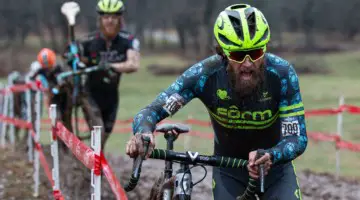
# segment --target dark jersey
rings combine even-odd
[[[127,57],[126,53],[128,49],[139,50],[139,41],[132,35],[122,30],[110,43],[110,45],[106,45],[106,41],[101,32],[95,32],[88,35],[85,40],[81,40],[81,48],[82,56],[87,58],[88,60],[87,66],[93,66],[98,65],[100,61],[111,63],[115,63],[122,62],[126,61]],[[92,73],[88,74],[88,85],[90,90],[94,92],[100,92],[106,94],[117,94],[117,91],[121,76],[121,74],[111,69],[112,70],[105,70]]]
[[[134,117],[133,128],[134,133],[153,132],[157,123],[170,115],[174,114],[183,106],[194,98],[199,98],[207,108],[210,116],[215,135],[215,154],[218,155],[235,157],[244,159],[248,159],[248,152],[261,148],[269,150],[272,154],[274,163],[284,163],[294,159],[304,151],[307,145],[307,138],[305,125],[304,110],[299,87],[297,74],[292,66],[286,61],[272,54],[267,53],[265,56],[265,81],[259,92],[254,98],[246,101],[239,101],[230,84],[229,77],[226,70],[227,62],[217,55],[212,56],[194,65],[187,70],[180,76],[148,106],[142,110]]]
[[[56,65],[54,68],[50,69],[46,69],[40,68],[36,71],[31,73],[30,76],[30,80],[34,80],[38,79],[40,80],[43,87],[48,89],[52,89],[54,87],[58,85],[58,83],[56,77],[59,74],[64,71],[60,65]]]

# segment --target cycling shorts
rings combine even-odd
[[[117,97],[111,98],[105,97],[101,95],[96,95],[94,94],[89,96],[89,102],[91,106],[91,110],[96,113],[97,117],[100,117],[103,123],[105,133],[111,133],[116,122],[116,119],[118,107],[119,102]],[[114,99],[115,100],[110,100],[110,99]]]
[[[294,167],[292,163],[288,163],[286,164],[277,166],[272,168],[269,173],[265,178],[265,190],[264,195],[260,193],[259,181],[257,184],[256,192],[258,196],[261,200],[301,200],[301,194],[298,183],[297,178]],[[249,177],[247,169],[236,169],[214,168],[213,173],[213,179],[212,183],[213,189],[213,196],[214,200],[236,200],[236,197],[242,195],[246,188]]]

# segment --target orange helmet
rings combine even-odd
[[[56,55],[54,51],[50,49],[46,48],[43,48],[38,54],[37,59],[40,64],[41,64],[42,68],[51,68],[55,66],[56,62]]]

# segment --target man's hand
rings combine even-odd
[[[133,158],[137,157],[139,155],[144,155],[145,152],[143,138],[145,137],[149,137],[150,139],[149,147],[146,155],[145,158],[146,160],[151,154],[151,153],[155,147],[155,139],[153,134],[151,133],[144,133],[140,134],[138,133],[131,137],[131,139],[127,142],[126,147],[126,154]]]
[[[254,179],[258,179],[260,175],[259,172],[259,170],[260,164],[264,164],[264,175],[266,176],[271,167],[272,163],[270,154],[268,153],[267,153],[258,159],[256,159],[256,157],[257,151],[253,151],[249,153],[249,163],[247,167],[249,172],[249,176]]]

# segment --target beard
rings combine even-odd
[[[241,100],[250,99],[256,98],[259,93],[260,90],[265,78],[264,70],[264,64],[262,64],[259,68],[255,68],[239,70],[238,72],[234,71],[233,68],[228,65],[227,69],[230,79],[230,81],[231,85],[235,92],[237,97]]]

